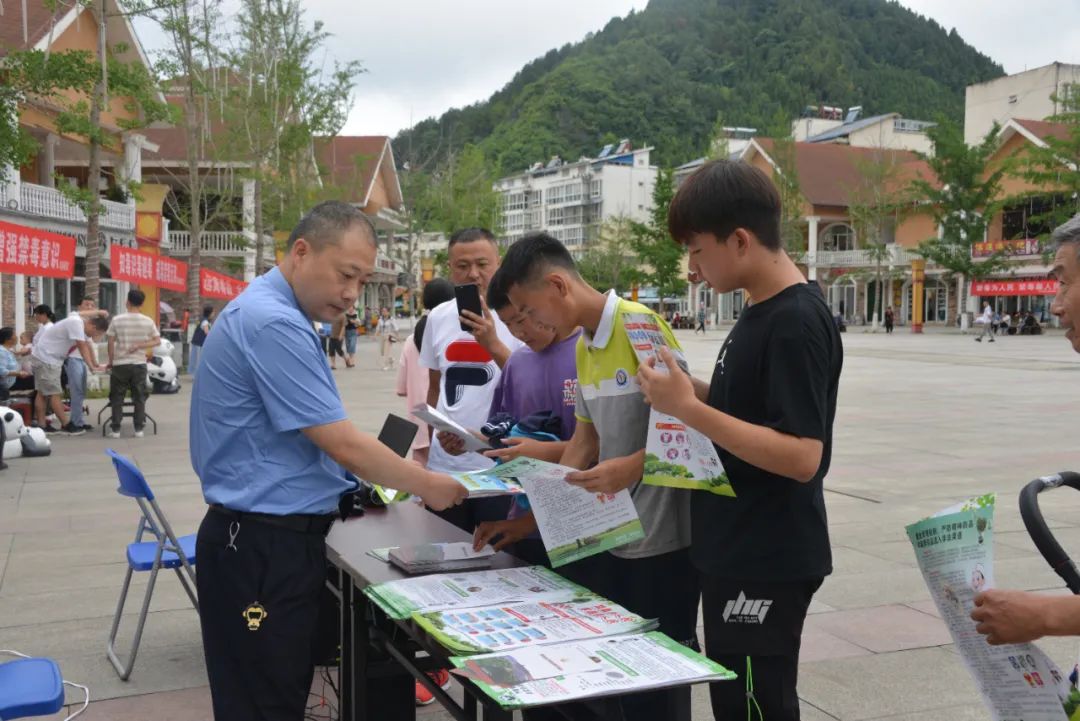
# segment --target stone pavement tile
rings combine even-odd
[[[989,712],[984,703],[980,702],[945,708],[937,708],[931,710],[874,717],[874,721],[986,721],[989,717]]]
[[[1002,588],[1015,588],[1025,590],[1037,590],[1063,588],[1064,582],[1046,563],[1041,557],[1014,559],[995,561],[994,566],[995,586]]]
[[[941,619],[940,613],[934,601],[932,600],[925,600],[905,603],[904,605],[915,610],[928,615]]]
[[[157,721],[210,721],[212,714],[209,687],[198,687],[173,691],[166,691],[122,698],[96,701],[91,688],[91,704],[80,717],[78,721],[146,721],[150,719]],[[49,721],[62,721],[70,711],[79,708],[76,704],[67,707],[63,713],[43,718]],[[69,690],[66,700],[71,702],[82,693],[78,690]]]
[[[808,614],[812,615],[814,614],[831,612],[837,609],[822,602],[816,598],[812,598],[810,605],[808,609]]]
[[[929,648],[805,664],[800,667],[799,688],[801,697],[818,708],[842,721],[860,721],[890,714],[925,712],[964,705],[981,706],[979,695],[959,657],[942,648]],[[938,719],[949,718],[941,714]]]
[[[55,657],[63,655],[76,656],[104,653],[105,643],[113,619],[111,615],[58,622],[10,627],[3,629],[2,635],[5,646],[33,655]],[[150,649],[198,643],[200,638],[199,618],[191,606],[187,609],[149,612],[140,644],[140,652]],[[138,613],[124,613],[116,646],[122,649],[130,648]]]
[[[807,628],[827,633],[875,653],[880,653],[938,646],[951,643],[951,637],[940,619],[903,605],[892,605],[815,615],[806,620]]]
[[[120,581],[112,588],[106,587],[90,588],[77,593],[63,591],[28,595],[0,596],[0,629],[15,626],[111,616],[115,611],[120,588]],[[166,576],[156,586],[151,605],[151,610],[172,610],[189,608],[191,603],[177,580]],[[145,590],[145,581],[141,578],[137,584],[133,579],[128,603],[137,602]]]
[[[930,597],[919,571],[913,568],[901,568],[896,570],[845,576],[829,576],[815,596],[821,601],[838,609],[849,609],[925,600]]]
[[[112,552],[117,553],[122,558],[127,544],[134,540],[135,521],[132,521],[129,527],[115,529],[107,531],[58,533],[50,530],[30,531],[15,534],[10,551],[14,554],[39,554],[83,548],[88,549],[92,546],[109,545]]]
[[[25,595],[64,591],[77,593],[87,588],[104,587],[119,589],[127,568],[127,562],[118,561],[114,563],[74,566],[55,569],[45,573],[39,564],[23,562],[19,560],[12,560],[9,564],[0,587],[0,596]],[[165,580],[167,576],[159,574],[159,580]]]
[[[809,617],[804,627],[801,641],[800,664],[812,663],[822,661],[872,655],[871,651],[812,624]],[[815,618],[819,616],[829,614],[818,614]]]
[[[94,699],[108,699],[205,686],[207,682],[201,642],[179,646],[140,649],[130,679],[126,682],[119,679],[114,669],[106,657],[103,643],[95,654],[59,655],[53,658],[60,666],[65,679],[88,686]]]
[[[914,564],[903,564],[864,552],[861,546],[859,550],[850,547],[834,545],[832,549],[834,575],[858,574],[868,572],[877,572],[908,567]]]

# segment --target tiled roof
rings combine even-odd
[[[390,139],[385,136],[337,136],[332,138],[316,138],[315,143],[315,153],[320,172],[325,182],[347,189],[347,201],[361,205],[365,205],[384,151]]]

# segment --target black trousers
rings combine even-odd
[[[111,407],[111,426],[114,431],[120,431],[123,414],[123,405],[126,394],[130,390],[134,408],[133,424],[136,431],[142,430],[145,425],[145,409],[148,392],[146,387],[147,375],[147,367],[145,363],[113,366],[111,370],[109,399]]]
[[[230,518],[209,510],[199,529],[197,540],[197,583],[203,644],[216,721],[302,721],[313,679],[321,593],[327,579],[324,535],[302,533],[245,519],[234,526]],[[262,617],[252,630],[252,618]],[[230,526],[235,533],[230,548]]]
[[[822,579],[776,583],[730,580],[701,574],[706,653],[709,657],[739,675],[738,680],[712,683],[710,693],[714,718],[724,721],[800,721],[800,709],[797,691],[798,668],[802,629],[812,597],[822,583]]]

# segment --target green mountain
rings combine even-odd
[[[964,86],[1004,74],[1000,66],[933,21],[913,13],[892,0],[652,0],[645,10],[612,20],[603,29],[580,42],[554,50],[525,66],[506,86],[485,101],[422,122],[399,135],[395,143],[400,158],[407,147],[418,161],[450,145],[479,144],[502,173],[515,172],[557,154],[567,159],[595,154],[603,144],[624,137],[656,146],[655,163],[677,164],[703,154],[719,113],[724,125],[753,127],[766,134],[785,128],[806,104],[863,105],[864,115],[896,111],[912,119],[963,118]]]

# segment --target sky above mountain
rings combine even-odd
[[[357,82],[356,101],[342,134],[394,135],[400,130],[452,108],[484,100],[510,80],[524,64],[554,48],[583,39],[587,33],[601,29],[612,17],[645,8],[648,0],[522,0],[514,3],[503,0],[398,0],[392,3],[356,3],[351,0],[305,0],[309,20],[321,19],[334,36],[328,41],[329,57],[345,60],[360,59],[367,71]],[[1057,61],[1080,63],[1080,3],[1057,0],[1027,0],[1019,13],[1015,3],[997,0],[899,0],[901,4],[949,29],[955,28],[963,39],[1013,73]],[[136,26],[145,46],[152,51],[161,47],[165,39],[158,29],[143,22]],[[227,1],[224,7],[226,14],[234,10]]]

